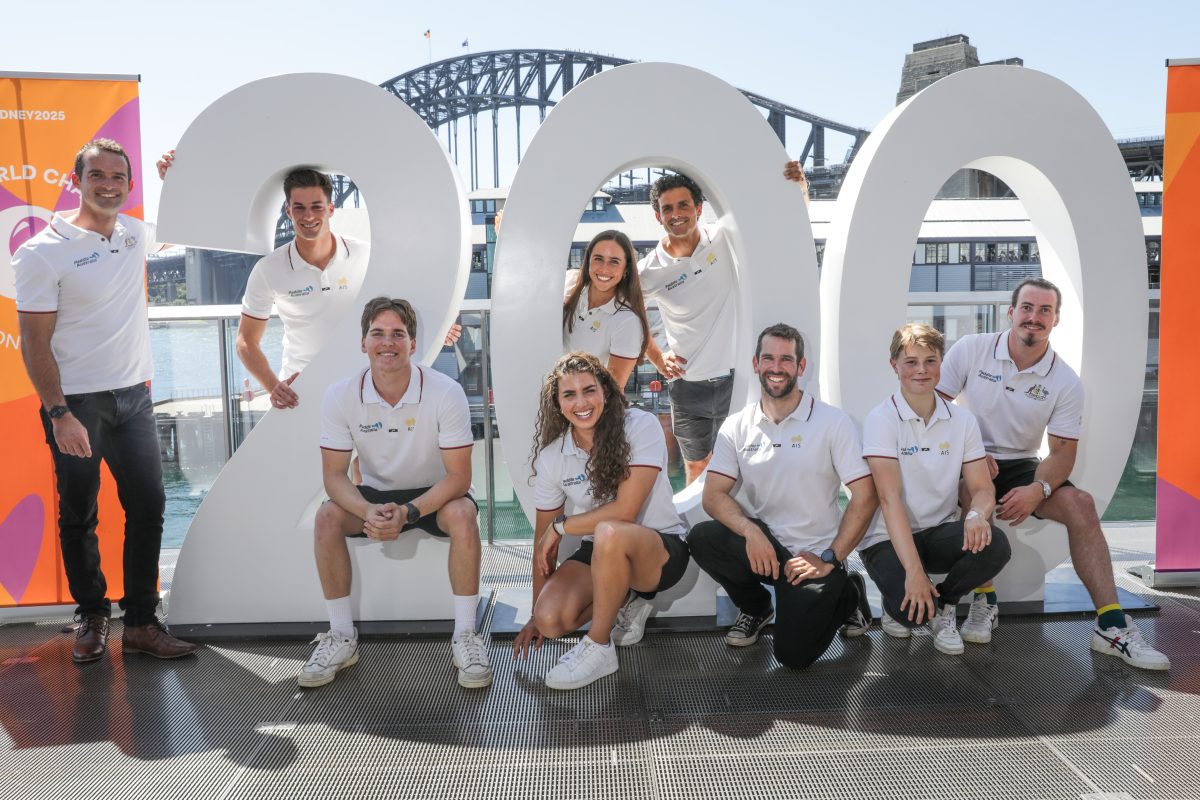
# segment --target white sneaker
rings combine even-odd
[[[484,640],[482,635],[473,631],[466,631],[451,641],[451,650],[454,666],[458,668],[457,678],[459,685],[465,688],[484,688],[492,683],[493,675]]]
[[[948,655],[958,655],[964,653],[964,645],[957,629],[956,609],[954,605],[946,604],[930,621],[931,631],[934,637],[934,646],[938,651]]]
[[[313,641],[317,646],[309,660],[302,668],[297,678],[298,686],[310,688],[324,685],[333,681],[338,671],[349,667],[358,662],[357,637],[356,628],[353,637],[345,637],[331,630],[318,634]]]
[[[885,609],[881,615],[881,627],[888,636],[895,638],[910,638],[912,634],[911,629],[891,617]]]
[[[986,594],[976,594],[970,606],[969,613],[960,630],[961,639],[965,641],[980,644],[988,644],[992,638],[992,632],[999,626],[999,612],[998,605],[988,603]]]
[[[1151,647],[1145,640],[1131,617],[1126,615],[1126,627],[1122,628],[1113,627],[1106,629],[1095,628],[1091,646],[1093,651],[1119,657],[1132,666],[1149,670],[1167,670],[1171,667],[1167,656]]]
[[[618,646],[629,646],[637,643],[644,637],[646,621],[654,609],[650,601],[635,594],[619,611],[611,635],[612,643]]]
[[[558,690],[571,690],[586,686],[601,678],[616,672],[619,666],[616,648],[611,642],[606,646],[599,645],[585,635],[578,644],[562,656],[554,667],[548,672],[545,681],[547,687]]]

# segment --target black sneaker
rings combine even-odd
[[[842,636],[848,638],[863,636],[872,624],[872,612],[868,601],[864,577],[858,571],[849,573],[848,580],[856,586],[858,591],[858,603],[852,614],[841,629]]]
[[[774,612],[772,608],[765,615],[757,616],[741,612],[733,625],[727,632],[724,638],[727,645],[740,647],[752,645],[758,641],[760,631],[774,618]]]

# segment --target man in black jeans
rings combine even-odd
[[[877,506],[874,485],[853,423],[847,415],[803,392],[796,383],[806,367],[803,340],[797,329],[779,322],[760,333],[752,364],[762,387],[762,398],[727,419],[720,428],[705,480],[703,505],[713,519],[695,526],[686,540],[697,563],[725,589],[741,613],[724,639],[731,646],[754,645],[762,628],[777,614],[773,651],[780,662],[797,670],[808,666],[827,649],[840,626],[846,636],[862,636],[872,620],[861,574],[847,574],[842,562],[862,539]],[[852,496],[844,515],[838,510],[838,489],[844,482]],[[764,582],[774,585],[777,610],[773,610]]]
[[[77,663],[99,660],[105,652],[111,610],[96,535],[101,458],[110,466],[126,518],[124,547],[123,652],[173,658],[193,653],[195,646],[172,637],[156,619],[158,566],[165,502],[156,427],[146,383],[152,375],[144,281],[149,232],[142,222],[119,213],[132,187],[131,167],[125,151],[114,141],[97,138],[77,153],[72,181],[82,200],[77,212],[54,216],[49,225],[19,249],[13,258],[22,355],[32,383],[42,402],[41,419],[54,460],[59,498],[59,526],[63,562],[80,621],[72,656]]]

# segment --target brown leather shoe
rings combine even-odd
[[[162,659],[171,659],[189,655],[195,652],[198,646],[173,637],[161,623],[155,622],[139,626],[125,626],[122,637],[122,649],[124,654],[143,653]]]
[[[77,663],[85,663],[99,660],[104,655],[109,629],[109,619],[105,616],[93,614],[81,614],[72,653],[72,660]]]

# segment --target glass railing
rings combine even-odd
[[[267,395],[248,374],[236,356],[235,341],[240,306],[167,306],[150,308],[150,336],[156,371],[152,391],[167,496],[164,547],[179,547],[196,510],[224,464],[270,407]],[[499,438],[491,396],[490,300],[466,301],[459,317],[464,333],[455,346],[443,348],[432,366],[460,383],[468,397],[476,443],[473,454],[474,485],[480,508],[481,533],[489,542],[532,538],[532,531],[518,501],[506,464],[509,457],[524,459],[528,452],[507,454]],[[1151,336],[1143,401],[1135,440],[1118,490],[1105,515],[1105,521],[1154,519],[1157,418],[1157,332],[1158,292],[1151,292]],[[909,321],[926,321],[946,333],[949,345],[965,334],[1001,330],[1008,302],[1007,292],[910,295]],[[683,487],[682,457],[670,432],[670,407],[663,379],[645,363],[632,376],[625,390],[632,403],[659,416],[664,424],[669,450],[668,476],[676,490]],[[282,323],[272,317],[262,341],[272,368],[278,370],[282,343]]]

